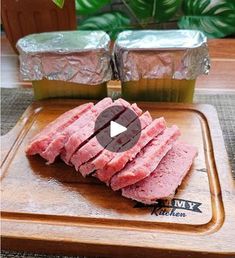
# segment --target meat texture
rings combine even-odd
[[[172,148],[162,160],[157,168],[146,178],[133,185],[126,187],[122,189],[122,195],[124,196],[146,204],[150,204],[154,203],[159,199],[165,199],[173,196],[178,186],[179,186],[189,170],[197,153],[197,149],[190,145],[183,143],[175,143]]]
[[[110,129],[110,125],[109,125],[99,132],[96,136],[91,139],[84,145],[79,149],[73,155],[71,158],[71,162],[75,167],[77,171],[81,165],[87,161],[88,161],[93,158],[101,152],[104,148],[106,146],[112,141],[112,137],[107,137],[108,134],[109,136]],[[133,104],[116,118],[115,121],[120,124],[126,127],[142,113],[142,109],[136,108],[136,104]],[[98,141],[97,136],[99,136],[99,139],[102,139],[102,146]],[[135,113],[135,115],[132,114]]]
[[[86,113],[95,105],[92,103],[86,103],[68,111],[64,113],[56,119],[50,123],[39,133],[32,139],[26,149],[26,154],[29,155],[41,154],[48,146],[54,138],[55,134],[62,131],[76,120]]]
[[[121,113],[127,108],[131,108],[131,107],[130,103],[125,101],[122,99],[118,99],[111,105],[108,107],[114,106],[118,106],[118,108],[110,109],[110,111],[107,115],[109,116],[103,118],[99,120],[99,125],[95,127],[96,120],[90,121],[82,130],[78,131],[77,131],[69,137],[68,141],[64,144],[64,149],[62,153],[61,157],[65,163],[70,164],[70,160],[72,156],[81,145],[83,143],[93,136],[94,136],[97,131],[106,125],[112,120],[113,120]],[[138,112],[142,112],[137,106],[136,104],[133,104],[137,111]]]
[[[158,199],[165,199],[173,196],[176,190],[189,170],[197,153],[196,148],[184,143],[176,142],[180,134],[179,128],[175,125],[166,129],[166,122],[163,117],[153,120],[148,111],[142,114],[142,110],[135,104],[131,104],[121,98],[113,102],[111,98],[105,98],[96,104],[90,103],[84,104],[66,112],[49,124],[38,134],[32,139],[26,149],[26,155],[32,155],[39,154],[46,160],[48,164],[53,163],[58,155],[67,165],[73,165],[84,177],[91,174],[110,186],[114,191],[121,190],[122,196],[147,204],[155,203]],[[128,128],[127,131],[113,138],[109,137],[110,129],[110,121],[114,121]],[[119,106],[106,113],[102,111],[115,106]],[[103,139],[102,147],[98,140],[97,136]],[[102,119],[98,119],[99,123],[97,125],[97,118],[102,113]],[[132,116],[134,112],[137,116]]]
[[[113,175],[123,169],[126,164],[130,161],[134,159],[136,156],[141,150],[144,147],[155,137],[159,134],[166,128],[166,124],[164,118],[158,118],[160,119],[156,119],[148,126],[141,132],[139,138],[137,142],[133,147],[126,151],[117,153],[113,159],[109,162],[107,163],[103,169],[97,170],[95,174],[93,175],[95,176],[108,185],[110,180]],[[132,142],[131,141],[127,143],[127,144],[131,146]],[[139,136],[134,136],[137,137]]]
[[[111,180],[111,188],[114,190],[118,190],[129,185],[131,185],[141,180],[150,175],[153,171],[158,165],[162,159],[171,148],[175,140],[179,137],[180,133],[179,128],[175,125],[170,128],[167,128],[164,132],[153,139],[147,146],[143,148],[135,159],[127,164],[123,170],[113,176]]]
[[[123,145],[124,145],[131,139],[141,132],[139,131],[142,130],[152,122],[152,118],[148,111],[146,112],[140,116],[139,119],[141,127],[140,129],[137,125],[138,121],[134,120],[128,127],[128,133],[125,133],[124,136],[122,134],[120,135],[112,141],[106,149],[103,148],[100,154],[93,159],[92,159],[81,166],[80,166],[79,170],[83,176],[86,176],[90,174],[96,170],[101,169],[113,158]],[[109,149],[111,149],[114,151],[109,151]]]

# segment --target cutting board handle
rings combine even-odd
[[[28,128],[29,127],[25,127],[26,124],[30,124],[32,123],[28,123],[31,118],[32,120],[32,114],[39,113],[41,110],[41,108],[32,109],[34,105],[32,103],[26,110],[17,122],[15,126],[6,134],[2,136],[0,136],[1,144],[1,148],[0,153],[1,157],[0,166],[2,167],[3,164],[5,160],[13,146],[17,141],[20,135],[25,132]]]

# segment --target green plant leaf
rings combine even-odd
[[[130,26],[130,18],[128,17],[124,14],[120,12],[109,12],[111,13],[106,13],[88,18],[83,21],[78,27],[78,29],[83,30],[103,30],[110,34],[111,39],[115,39],[118,33],[126,29]]]
[[[143,0],[133,0],[135,1],[130,1],[128,4],[135,14],[139,19],[146,19],[150,17],[152,17],[154,6],[154,5],[156,2],[156,0],[149,0],[151,1]]]
[[[158,0],[157,3],[156,8],[156,12],[155,16],[158,21],[161,22],[167,21],[174,16],[180,6],[181,2],[181,0]]]
[[[58,7],[63,8],[64,5],[64,1],[66,0],[52,0]]]
[[[178,22],[178,26],[182,29],[197,29],[203,31],[207,36],[211,38],[220,37],[224,37],[235,33],[235,6],[234,1],[230,0],[215,1],[211,0],[184,0],[183,5],[183,12],[184,14]]]
[[[227,0],[228,3],[232,9],[235,9],[235,1],[233,0]]]
[[[76,11],[78,15],[89,15],[94,13],[107,4],[111,2],[110,0],[75,0],[76,7]]]
[[[181,0],[133,0],[128,3],[127,3],[133,11],[138,18],[143,20],[147,19],[151,17],[155,20],[161,22],[167,21],[168,20],[172,17],[173,17],[176,12],[180,6]]]

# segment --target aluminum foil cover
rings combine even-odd
[[[194,79],[201,74],[208,74],[210,67],[210,62],[207,44],[207,39],[202,32],[194,30],[141,30],[137,31],[126,31],[119,34],[114,46],[114,50],[113,52],[116,74],[119,79],[124,82],[129,81],[133,81],[143,79],[159,79],[163,78],[180,79],[185,79],[189,80]]]
[[[54,32],[35,34],[29,35],[19,40],[16,46],[20,54],[20,73],[23,80],[40,80],[45,78],[51,80],[59,80],[84,84],[95,85],[111,80],[112,72],[110,64],[110,59],[111,59],[109,47],[110,41],[109,35],[102,31],[67,31],[65,32]]]

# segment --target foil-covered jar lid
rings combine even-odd
[[[103,31],[61,31],[59,32],[53,32],[32,34],[22,38],[18,41],[16,46],[19,52],[20,66],[20,73],[23,80],[40,80],[45,78],[51,80],[59,80],[84,84],[95,85],[111,80],[112,72],[110,64],[110,39],[107,33]]]
[[[114,46],[114,59],[117,76],[123,81],[133,81],[143,79],[159,79],[164,78],[181,79],[185,79],[189,80],[194,79],[201,74],[208,74],[210,67],[210,62],[207,44],[207,39],[202,32],[194,30],[137,30],[135,31],[126,31],[119,34]]]

